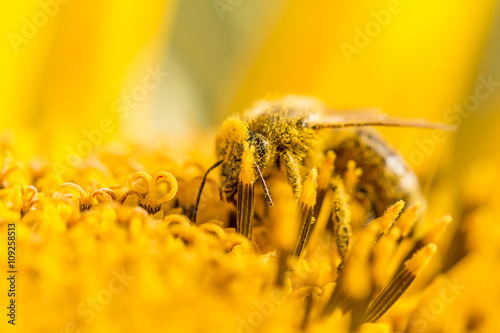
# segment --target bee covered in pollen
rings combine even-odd
[[[220,165],[220,186],[227,202],[233,202],[237,194],[237,231],[251,239],[254,210],[254,182],[262,182],[264,196],[269,206],[273,206],[272,195],[266,185],[266,178],[271,177],[277,172],[283,172],[298,201],[298,214],[301,227],[300,239],[294,253],[299,256],[308,237],[310,225],[321,208],[327,190],[333,191],[334,200],[332,217],[340,253],[344,258],[350,238],[349,216],[341,211],[345,205],[335,198],[335,193],[350,191],[363,197],[367,212],[375,218],[382,216],[386,208],[401,200],[407,203],[423,201],[417,177],[398,152],[387,144],[377,132],[364,126],[399,126],[448,129],[445,124],[436,124],[425,121],[383,117],[373,112],[341,112],[329,109],[314,97],[287,96],[277,100],[261,101],[245,113],[228,118],[222,125],[216,137],[217,162],[208,170],[201,185],[193,215],[195,222],[200,197],[208,173]],[[339,189],[332,170],[337,174],[346,174],[355,179]],[[315,184],[307,187],[309,191],[314,191],[314,201],[311,193],[302,193],[304,178],[309,174],[308,179]],[[319,156],[329,165],[322,165]]]

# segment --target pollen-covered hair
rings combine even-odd
[[[235,117],[231,117],[224,121],[218,133],[216,138],[217,156],[221,159],[226,159],[227,155],[236,150],[241,150],[242,154],[243,143],[248,140],[249,135],[248,126],[240,117],[236,116]]]

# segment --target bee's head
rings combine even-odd
[[[229,202],[233,200],[237,190],[239,176],[241,169],[241,160],[244,148],[244,143],[248,142],[255,147],[254,158],[259,168],[262,169],[267,165],[271,155],[268,142],[262,135],[249,130],[247,122],[237,117],[233,117],[225,121],[222,125],[216,139],[216,151],[218,159],[222,161],[220,179],[220,185],[225,194],[226,200]]]
[[[216,137],[216,152],[218,159],[223,161],[221,165],[220,183],[221,187],[225,194],[227,201],[232,201],[237,191],[238,178],[241,170],[241,159],[243,152],[244,142],[248,141],[249,137],[249,130],[246,122],[237,117],[233,117],[226,120],[222,125]]]

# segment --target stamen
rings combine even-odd
[[[72,183],[65,183],[57,187],[53,192],[52,197],[54,197],[54,193],[59,193],[66,194],[69,192],[74,192],[78,193],[79,197],[81,198],[85,197],[86,193],[79,185]]]
[[[327,191],[331,188],[331,181],[334,169],[334,163],[336,156],[333,151],[327,151],[325,159],[318,172],[318,186],[316,203],[313,214],[314,222],[311,226],[311,230],[309,232],[309,240],[308,242],[310,249],[314,249],[317,245],[320,238],[324,233],[327,225],[330,219],[329,216],[331,207],[331,200],[324,201],[326,197],[332,193]],[[321,214],[322,210],[324,214]]]
[[[149,183],[152,178],[149,174],[143,171],[139,171],[132,175],[129,182],[132,188],[136,191],[141,194],[144,194],[150,191],[149,184]],[[144,184],[139,184],[138,181],[141,180],[146,183]]]
[[[91,193],[91,197],[96,199],[99,203],[103,203],[112,201],[116,200],[116,195],[112,190],[103,188],[95,191]]]
[[[276,182],[273,187],[274,191],[279,195],[276,195],[276,205],[269,213],[269,220],[274,222],[270,226],[274,241],[275,242],[279,253],[278,266],[275,283],[278,287],[282,287],[285,285],[288,268],[288,259],[297,241],[299,228],[298,221],[296,213],[293,209],[297,203],[296,199],[291,187],[286,182]]]
[[[241,164],[241,169],[239,177],[238,188],[237,217],[237,222],[236,231],[251,239],[252,233],[252,226],[254,211],[254,185],[255,181],[254,164],[254,146],[250,147],[248,143],[245,143]]]
[[[176,178],[171,174],[167,172],[163,171],[158,171],[154,176],[155,181],[155,185],[157,186],[160,181],[164,181],[168,184],[169,190],[164,196],[158,199],[157,200],[157,205],[161,205],[166,202],[172,200],[175,196],[177,192],[178,188],[178,184]],[[156,188],[154,189],[156,192]]]
[[[76,200],[78,203],[80,211],[89,209],[92,205],[92,197],[85,192],[79,185],[72,183],[64,183],[55,189],[52,193],[52,198],[54,198],[56,192],[66,196],[71,195],[71,196],[72,200]],[[76,194],[76,199],[72,197],[73,194]]]
[[[304,184],[303,190],[300,196],[297,211],[297,215],[299,222],[300,229],[299,234],[298,242],[295,248],[295,256],[299,257],[307,245],[307,242],[309,238],[309,233],[312,225],[314,208],[316,204],[317,192],[318,187],[317,180],[317,171],[314,167],[310,173]]]
[[[409,252],[398,269],[399,270],[403,270],[403,263],[414,255],[415,253],[428,244],[433,243],[437,243],[441,238],[445,232],[452,221],[452,217],[448,215],[437,221],[433,227],[422,237],[424,238],[419,239],[414,246]]]
[[[341,286],[346,295],[350,298],[359,299],[365,299],[370,295],[371,287],[371,281],[368,262],[372,248],[379,230],[379,228],[371,224],[370,227],[363,230],[353,249],[352,253],[347,261],[344,274],[345,276],[345,283]]]
[[[373,246],[380,231],[380,225],[377,223],[372,223],[367,229],[363,230],[353,249],[352,254],[346,263],[345,271],[342,272],[344,282],[341,287],[352,309],[351,314],[351,320],[350,331],[356,331],[362,322],[363,316],[369,304],[373,293],[372,276],[369,266],[370,255]]]
[[[347,192],[348,193],[352,193],[358,182],[362,174],[362,169],[358,168],[356,168],[356,162],[353,160],[349,160],[347,164],[347,168],[345,172],[344,179],[345,188]]]
[[[394,223],[394,222],[398,217],[404,207],[405,203],[403,200],[400,200],[388,208],[382,216],[372,221],[371,223],[376,222],[380,224],[380,230],[381,234],[386,234],[391,227]]]
[[[375,323],[400,297],[408,288],[415,279],[427,265],[432,257],[435,253],[437,248],[434,243],[430,243],[415,253],[411,259],[407,260],[404,264],[404,269],[398,272],[384,289],[371,304],[366,312],[363,322],[368,323]]]
[[[38,191],[35,187],[30,185],[24,188],[22,188],[22,199],[21,218],[25,215],[30,211],[37,200]]]
[[[333,151],[328,151],[325,159],[321,167],[319,168],[318,185],[317,203],[315,207],[314,217],[317,218],[319,215],[320,210],[322,206],[326,191],[327,191],[330,185],[330,181],[334,170],[334,164],[336,156]]]
[[[369,270],[369,260],[372,247],[379,232],[379,225],[375,223],[364,229],[356,242],[352,252],[345,264],[345,268],[340,272],[337,281],[337,285],[322,312],[323,317],[330,315],[336,308],[340,308],[344,313],[352,308],[351,321],[351,326],[353,331],[361,324],[361,320],[370,300],[372,293],[371,278],[371,274]]]
[[[410,207],[402,213],[400,217],[397,220],[394,225],[398,227],[401,231],[401,233],[402,237],[406,237],[411,231],[417,220],[418,215],[421,205],[420,201],[416,203],[416,204]]]
[[[166,216],[164,220],[165,227],[169,227],[175,225],[181,225],[185,227],[190,227],[192,223],[191,222],[186,216],[177,214],[171,214],[167,216]]]
[[[121,199],[120,198],[120,203],[123,204],[129,196],[136,196],[140,199],[142,199],[142,197],[139,193],[134,190],[130,190],[123,194],[123,195]]]
[[[373,253],[372,272],[375,285],[378,290],[381,290],[385,284],[390,271],[394,269],[390,269],[391,265],[391,261],[396,251],[398,241],[401,236],[401,232],[398,227],[393,226],[387,234],[382,235],[378,241],[375,245],[373,249]]]
[[[423,245],[425,245],[429,243],[437,243],[442,237],[446,231],[449,225],[452,223],[453,219],[450,215],[448,215],[437,221],[436,222],[434,226],[426,233],[422,240]]]

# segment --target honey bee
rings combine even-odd
[[[407,120],[396,118],[389,118],[373,112],[341,112],[332,110],[313,97],[287,96],[277,100],[261,101],[244,114],[230,117],[222,125],[216,137],[216,152],[218,161],[206,173],[199,192],[193,216],[194,222],[204,183],[209,172],[220,166],[220,186],[227,201],[232,202],[237,193],[243,153],[245,145],[253,148],[254,171],[256,178],[261,180],[267,203],[273,205],[272,197],[267,188],[265,179],[277,169],[284,170],[286,178],[294,193],[298,198],[302,190],[302,181],[306,171],[317,165],[319,157],[331,150],[336,154],[335,169],[337,173],[345,172],[348,161],[353,160],[363,171],[357,190],[363,192],[370,202],[374,218],[382,215],[385,209],[399,200],[412,203],[422,199],[419,183],[415,174],[398,152],[382,139],[380,135],[368,126],[399,126],[448,129],[445,125],[432,123],[422,120]]]

